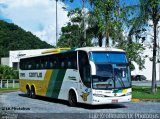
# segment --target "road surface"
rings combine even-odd
[[[132,85],[141,86],[151,86],[152,84],[152,82],[150,81],[145,80],[143,81],[132,81]],[[157,86],[159,86],[160,88],[160,81],[157,81]]]
[[[37,97],[37,99],[32,99],[25,96],[25,94],[24,94],[19,91],[15,92],[3,93],[0,93],[0,113],[4,115],[5,114],[12,114],[16,113],[21,114],[22,117],[19,118],[23,118],[23,116],[31,117],[32,118],[34,117],[35,119],[35,116],[39,118],[40,117],[45,118],[46,116],[50,116],[52,117],[58,115],[66,117],[67,113],[69,116],[71,113],[75,116],[81,115],[81,116],[86,114],[89,116],[94,116],[92,115],[88,115],[89,114],[94,113],[98,114],[103,113],[159,113],[160,115],[160,103],[156,102],[140,102],[136,103],[132,102],[117,104],[112,104],[100,106],[83,105],[81,104],[77,107],[69,107],[67,101],[57,100],[49,98],[41,97]],[[15,115],[10,115],[13,116],[17,116]],[[72,117],[74,116],[73,115],[71,116]],[[75,117],[73,118],[78,118],[76,117]]]

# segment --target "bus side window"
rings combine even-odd
[[[27,63],[26,70],[30,70],[31,68],[31,61],[28,59],[27,60],[27,61],[26,65]]]
[[[77,69],[77,61],[75,61],[77,60],[73,61],[73,69]]]
[[[68,69],[71,69],[72,67],[71,61],[68,61],[67,64]]]
[[[25,70],[25,63],[24,59],[21,59],[20,62],[20,68],[21,70]]]
[[[26,62],[24,66],[24,69],[27,70],[28,62]]]
[[[34,57],[31,61],[31,66],[32,64],[31,68],[32,70],[35,69],[36,65],[35,67],[36,63],[35,65],[35,61]]]
[[[39,69],[39,65],[40,64],[36,63],[36,69]]]
[[[60,54],[58,54],[56,55],[57,59],[55,63],[55,69],[60,69],[61,67],[61,58]]]
[[[64,65],[63,69],[68,69],[69,68],[68,65],[68,59],[69,61],[68,56],[70,54],[66,53],[68,54],[63,54],[63,59]]]
[[[48,69],[48,60],[46,58],[44,64],[45,69]]]
[[[40,69],[44,69],[44,62],[42,60],[40,64]]]
[[[30,60],[28,64],[28,69],[31,70],[32,68],[32,62]]]
[[[71,52],[70,54],[69,52],[68,59],[68,64],[70,65],[68,65],[70,69],[77,69],[77,52]]]
[[[65,65],[65,64],[62,60],[61,64],[61,68],[64,69]]]
[[[59,63],[59,68],[62,69],[66,69],[67,68],[66,65],[66,61],[67,59],[65,54],[63,53],[59,55],[59,61],[58,59]]]
[[[90,72],[90,67],[87,53],[83,51],[78,51],[78,55],[79,69],[80,74],[82,82],[83,82],[85,86],[90,87],[91,87],[91,83]]]
[[[50,69],[54,68],[53,67],[53,63],[54,62],[50,61],[49,66]]]
[[[57,58],[56,60],[57,54],[52,54],[54,55],[50,55],[48,58],[49,64],[49,69],[56,69],[57,67]]]
[[[52,68],[57,68],[57,62],[55,58],[52,62],[53,64]]]

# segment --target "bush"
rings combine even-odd
[[[18,79],[18,71],[17,71],[10,67],[5,65],[0,65],[0,79]]]

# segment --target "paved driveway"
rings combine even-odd
[[[152,84],[152,82],[150,81],[132,81],[132,85],[141,86],[151,86]],[[160,81],[157,81],[157,86],[160,86]]]
[[[22,115],[19,116],[23,116],[21,118],[24,116],[35,117],[35,116],[39,118],[40,117],[44,117],[44,115],[52,117],[54,113],[54,115],[61,116],[65,118],[67,114],[72,117],[83,115],[83,116],[87,114],[88,118],[89,116],[89,114],[96,113],[96,114],[109,113],[155,113],[160,113],[160,103],[156,102],[143,102],[133,103],[133,102],[117,104],[112,104],[100,106],[81,105],[77,107],[69,107],[67,101],[57,100],[49,98],[39,97],[36,99],[27,98],[24,94],[18,91],[19,92],[1,93],[0,96],[0,110],[1,114],[12,114],[17,113]]]

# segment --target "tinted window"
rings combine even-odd
[[[76,51],[72,51],[72,52],[61,53],[59,54],[55,54],[44,56],[42,56],[30,58],[21,59],[20,62],[20,69],[27,70],[45,69],[77,69],[77,53]]]
[[[96,63],[127,63],[126,53],[125,55],[125,53],[115,52],[91,52],[90,58],[91,60],[92,61]]]
[[[85,86],[90,87],[91,87],[90,72],[90,67],[87,53],[83,51],[78,51],[79,63],[79,70],[82,82],[83,82]]]

